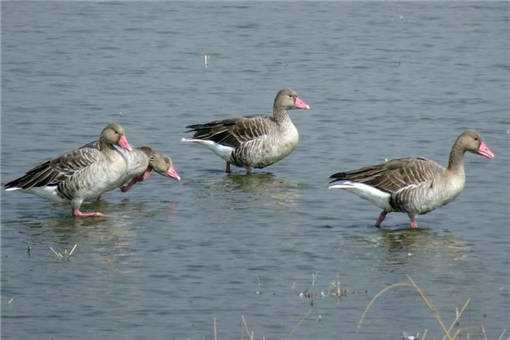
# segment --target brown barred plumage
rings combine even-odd
[[[273,115],[256,115],[222,120],[218,120],[203,124],[196,124],[187,126],[187,132],[194,132],[193,139],[186,139],[182,141],[196,143],[204,140],[201,144],[211,149],[227,162],[226,171],[230,172],[230,164],[246,168],[248,174],[251,168],[262,168],[278,161],[290,154],[298,143],[299,137],[297,130],[290,119],[287,110],[300,108],[309,109],[308,105],[298,98],[296,93],[289,89],[283,89],[278,92],[273,105]]]
[[[55,201],[70,201],[73,207],[73,215],[78,216],[101,216],[97,212],[83,213],[79,209],[84,200],[97,198],[103,193],[114,189],[124,183],[127,167],[126,155],[122,153],[132,150],[121,126],[115,123],[111,123],[104,128],[97,142],[89,143],[77,149],[50,160],[44,162],[28,171],[22,176],[5,184],[6,190],[12,190],[21,189]],[[119,151],[124,148],[128,151]]]
[[[394,211],[407,213],[411,220],[411,227],[416,227],[415,215],[425,214],[440,206],[447,204],[458,196],[464,187],[465,178],[463,157],[466,151],[476,153],[490,159],[495,156],[483,141],[479,133],[473,130],[465,130],[456,140],[451,149],[448,167],[444,168],[435,162],[424,158],[406,158],[396,159],[383,163],[345,172],[336,173],[330,176],[332,185],[330,187],[348,190],[368,200],[384,209],[377,221],[376,226],[380,225],[388,212]]]

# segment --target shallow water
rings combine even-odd
[[[426,329],[438,338],[442,332],[412,289],[395,290],[374,305],[358,333],[355,326],[370,298],[387,285],[412,277],[424,289],[448,323],[467,298],[472,298],[461,325],[479,327],[482,323],[492,339],[510,326],[509,187],[510,95],[509,2],[475,3],[182,3],[2,2],[2,184],[39,162],[95,139],[105,123],[115,119],[124,125],[132,145],[149,144],[171,155],[184,180],[178,184],[157,175],[123,195],[120,191],[107,194],[99,204],[85,207],[106,212],[106,219],[73,220],[68,209],[28,195],[2,192],[2,253],[1,286],[2,336],[6,338],[126,338],[212,339],[214,318],[221,339],[247,338],[240,318],[244,317],[257,338],[392,339]],[[371,226],[379,211],[351,194],[327,191],[327,176],[334,172],[402,156],[423,155],[444,164],[453,139],[466,127],[479,129],[497,156],[491,162],[474,155],[466,155],[467,183],[464,193],[452,204],[419,218],[420,231],[408,231],[406,215],[390,214],[382,231]],[[286,86],[296,89],[313,110],[291,114],[301,134],[300,145],[288,158],[247,178],[241,171],[226,177],[222,162],[209,152],[180,143],[185,124],[270,110],[276,90]],[[69,249],[77,243],[76,254],[68,261],[57,260],[48,248]],[[345,293],[339,297],[333,293],[336,280]],[[204,68],[204,54],[209,54],[208,67]],[[480,332],[471,328],[472,338]]]

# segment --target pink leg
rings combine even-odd
[[[73,211],[73,216],[76,217],[100,217],[105,215],[99,212],[81,212],[79,208],[74,208]]]
[[[130,182],[122,186],[120,189],[122,192],[126,192],[129,191],[132,186],[139,182],[141,182],[148,179],[151,175],[151,169],[147,169],[143,174],[132,178]]]
[[[150,169],[148,169],[143,173],[141,181],[148,180],[146,179],[150,178],[152,170]]]
[[[417,225],[416,218],[415,216],[410,216],[411,221],[410,224],[410,228],[413,229],[417,229]]]
[[[379,228],[384,220],[388,212],[384,211],[382,211],[379,216],[376,222],[375,226]]]

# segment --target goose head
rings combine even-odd
[[[180,182],[181,178],[180,176],[173,166],[171,158],[162,153],[151,148],[147,146],[142,146],[141,149],[148,155],[149,159],[149,167],[158,173],[164,176],[175,179]]]
[[[479,132],[475,130],[468,129],[463,132],[458,138],[455,144],[464,151],[468,151],[482,156],[488,159],[492,159],[496,155],[492,151],[487,145],[482,138]]]
[[[100,136],[100,140],[109,145],[118,146],[123,149],[130,151],[132,151],[132,148],[127,139],[124,128],[120,124],[112,122],[105,127],[102,132]]]
[[[291,89],[286,88],[279,91],[276,96],[274,103],[274,107],[277,111],[284,110],[300,109],[309,110],[310,106],[306,102],[299,98],[297,93]]]

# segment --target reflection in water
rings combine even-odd
[[[434,231],[430,229],[420,228],[416,230],[412,230],[408,228],[392,230],[374,228],[374,231],[368,234],[351,236],[352,239],[365,244],[370,245],[377,249],[385,249],[384,261],[389,264],[400,264],[409,262],[411,258],[419,257],[428,260],[434,257],[444,257],[449,260],[456,261],[464,259],[466,253],[470,251],[467,243],[459,238],[453,233]]]
[[[50,217],[41,217],[19,210],[20,217],[14,221],[3,221],[3,227],[4,231],[20,233],[26,236],[24,242],[31,245],[35,253],[41,254],[50,253],[49,246],[58,249],[70,249],[77,243],[76,257],[86,252],[87,261],[101,263],[111,270],[115,270],[116,259],[132,255],[134,251],[132,244],[137,240],[137,226],[132,223],[134,214],[148,214],[143,202],[123,202],[119,204],[112,204],[102,201],[93,204],[87,205],[87,209],[93,208],[108,212],[105,217],[97,218],[74,218],[69,214],[65,214],[61,217],[54,217],[59,214],[53,211]]]
[[[231,197],[234,204],[239,203],[246,204],[247,202],[264,200],[276,205],[286,207],[295,206],[302,190],[306,188],[306,185],[297,182],[293,182],[286,179],[277,177],[270,173],[259,173],[250,175],[225,175],[219,179],[216,177],[208,178],[204,178],[196,185],[202,186],[201,194],[206,196],[209,199],[211,195],[230,193],[248,193],[249,195],[241,195],[241,202],[236,202],[235,197]]]
[[[421,252],[430,253],[446,252],[449,258],[455,260],[463,259],[467,246],[463,240],[457,239],[453,233],[445,232],[440,233],[427,229],[421,228],[416,230],[405,229],[397,230],[382,230],[381,233],[382,237],[381,242],[388,251],[388,252],[399,251],[406,251],[409,253]]]

